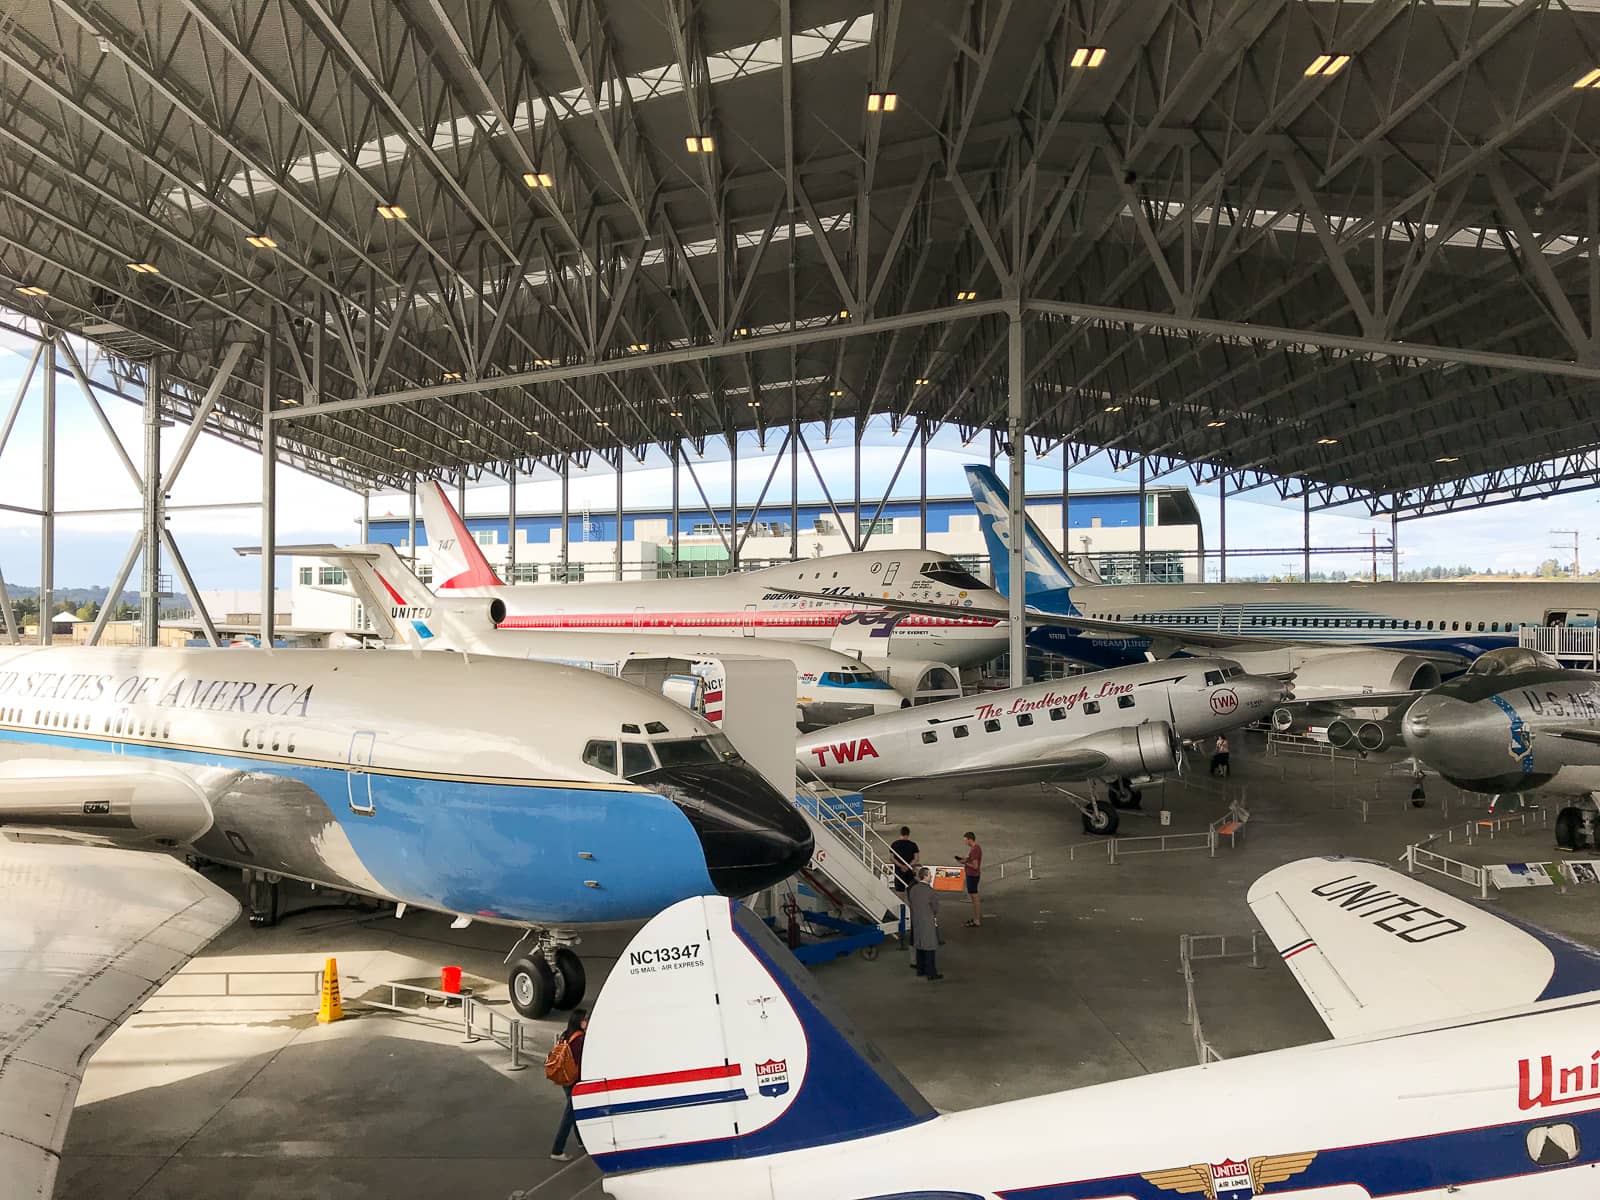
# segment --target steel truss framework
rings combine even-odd
[[[1575,87],[1600,65],[1600,8],[1589,0],[1185,0],[918,0],[37,0],[0,22],[0,281],[23,320],[105,346],[136,399],[154,376],[171,414],[360,491],[626,456],[754,431],[793,447],[806,425],[999,431],[1075,462],[1099,449],[1155,478],[1184,470],[1236,492],[1268,485],[1315,508],[1354,502],[1404,517],[1594,485],[1600,435],[1590,411],[1600,379],[1600,86]]]

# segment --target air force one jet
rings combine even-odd
[[[920,700],[960,695],[962,668],[976,667],[1006,651],[1005,633],[993,615],[967,615],[965,608],[1004,608],[1004,600],[947,555],[918,550],[871,551],[813,559],[721,576],[671,580],[615,581],[503,586],[438,483],[428,483],[420,489],[425,528],[434,562],[434,586],[441,596],[473,595],[499,599],[505,606],[504,628],[751,638],[755,654],[765,639],[819,644],[860,660],[896,688]],[[822,595],[863,593],[940,604],[939,615],[866,609]],[[819,595],[799,595],[796,587]]]
[[[1115,584],[1094,583],[1070,569],[1029,518],[1024,532],[1025,592],[1029,613],[1047,625],[1031,634],[1032,643],[1063,656],[1105,666],[1176,651],[1226,654],[1254,673],[1294,672],[1294,694],[1302,702],[1370,693],[1395,694],[1431,688],[1490,649],[1517,644],[1522,625],[1595,625],[1600,589],[1588,583],[1523,583]],[[1009,491],[989,468],[970,464],[966,470],[991,558],[998,592],[1009,593]]]
[[[776,883],[807,863],[813,841],[802,816],[712,726],[658,695],[587,670],[498,658],[305,650],[254,654],[230,650],[63,648],[0,651],[0,827],[57,829],[122,847],[177,848],[275,880],[280,877],[524,930],[509,971],[513,1002],[529,1017],[577,1004],[585,987],[573,931],[581,926],[642,921],[676,899],[709,891],[742,896]],[[0,875],[0,933],[15,934],[34,901],[23,880]]]
[[[834,1008],[812,977],[749,910],[724,898],[684,899],[648,924],[621,956],[593,1008],[573,1103],[581,1135],[616,1200],[723,1196],[791,1200],[1229,1200],[1278,1196],[1339,1200],[1460,1196],[1490,1200],[1590,1200],[1600,1166],[1599,955],[1589,948],[1493,914],[1384,867],[1347,859],[1313,858],[1274,869],[1249,888],[1249,904],[1335,1040],[940,1115]]]
[[[596,632],[505,627],[504,602],[498,598],[435,593],[420,581],[389,544],[345,546],[317,545],[279,547],[278,554],[318,557],[345,570],[349,584],[383,636],[416,649],[449,650],[559,662],[623,676],[632,662],[688,660],[700,674],[706,716],[715,723],[721,720],[722,659],[758,657],[791,663],[796,673],[796,724],[807,730],[908,707],[913,701],[859,662],[817,643],[763,641],[758,649],[744,638],[638,632],[603,634]]]
[[[801,737],[797,745],[798,768],[831,784],[863,789],[901,780],[948,784],[966,789],[1052,781],[1115,780],[1160,775],[1179,768],[1182,740],[1203,737],[1265,718],[1285,692],[1280,680],[1246,675],[1236,662],[1214,658],[1185,658],[1148,663],[921,706],[848,723]],[[1120,824],[1115,806],[1096,799],[1083,804],[1085,831],[1110,835]]]

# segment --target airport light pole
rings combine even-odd
[[[1549,531],[1552,535],[1562,535],[1571,538],[1570,546],[1573,557],[1573,564],[1572,573],[1574,578],[1581,578],[1580,557],[1580,531],[1573,529],[1553,529]],[[1567,544],[1551,546],[1556,549],[1568,549]]]

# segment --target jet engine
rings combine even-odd
[[[1359,720],[1354,718],[1342,717],[1331,722],[1327,727],[1327,739],[1335,749],[1343,749],[1369,754],[1379,753],[1398,748],[1404,748],[1399,722],[1394,720]]]
[[[1384,693],[1413,690],[1430,690],[1441,683],[1438,667],[1431,661],[1419,656],[1380,650],[1350,650],[1318,655],[1296,665],[1292,687],[1296,700],[1314,700],[1319,696],[1337,696],[1359,705],[1359,695],[1365,691]]]
[[[0,765],[0,825],[41,827],[91,835],[121,845],[140,846],[189,844],[210,828],[213,818],[211,806],[198,782],[182,771],[157,762],[131,770],[120,757],[116,762],[96,763],[58,759],[19,759]]]
[[[1167,773],[1178,769],[1180,744],[1172,726],[1166,722],[1148,722],[1135,726],[1118,729],[1080,739],[1072,744],[1073,750],[1099,751],[1107,757],[1106,765],[1094,774],[1102,777],[1129,778]]]
[[[439,596],[432,605],[437,614],[460,622],[462,628],[470,632],[491,632],[501,624],[506,616],[506,605],[500,598],[451,597]]]

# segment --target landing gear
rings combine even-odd
[[[1104,836],[1110,836],[1116,832],[1120,822],[1120,814],[1111,802],[1095,799],[1088,802],[1083,808],[1083,832]]]
[[[586,989],[586,975],[582,962],[568,941],[556,941],[551,932],[528,930],[508,955],[508,989],[513,1006],[522,1017],[541,1020],[553,1010],[570,1010],[581,1005]],[[528,953],[520,953],[531,938],[535,942]]]
[[[246,890],[246,897],[249,925],[261,928],[277,925],[280,913],[281,877],[260,871],[245,869],[243,873]]]
[[[1128,778],[1124,777],[1114,781],[1108,785],[1108,797],[1116,809],[1137,809],[1141,808],[1142,793]]]

